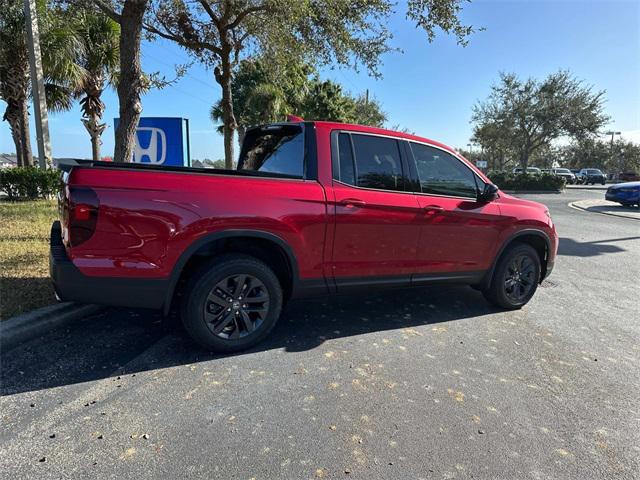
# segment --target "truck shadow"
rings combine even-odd
[[[42,338],[33,340],[7,352],[1,352],[1,379],[0,396],[110,378],[115,382],[122,376],[158,369],[250,354],[273,349],[282,349],[286,352],[298,352],[310,350],[331,339],[356,336],[377,331],[393,330],[465,319],[477,319],[499,311],[487,303],[480,293],[468,287],[440,287],[393,291],[377,294],[312,299],[292,302],[286,308],[277,326],[267,339],[253,349],[226,356],[208,353],[193,343],[185,334],[175,317],[167,322],[158,313],[141,310],[111,309],[102,314],[82,320]],[[424,336],[432,331],[424,328]]]
[[[639,235],[634,237],[628,237],[594,241],[588,242],[578,242],[571,238],[561,237],[559,240],[558,255],[567,256],[589,257],[602,255],[612,253],[617,253],[627,251],[619,245],[614,245],[614,243],[636,240],[640,239]]]

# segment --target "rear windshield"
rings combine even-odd
[[[555,169],[555,172],[558,173],[571,173],[568,169],[558,168],[560,169]]]
[[[238,170],[245,171],[256,171],[297,178],[303,178],[304,172],[304,139],[303,130],[300,125],[274,125],[250,130],[246,135],[238,163]]]

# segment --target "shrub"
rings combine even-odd
[[[6,193],[10,200],[48,198],[56,194],[60,187],[60,171],[56,169],[41,169],[33,167],[18,167],[14,168],[6,168],[0,169],[0,190]]]
[[[564,188],[565,182],[562,177],[550,174],[533,175],[527,174],[515,174],[510,172],[498,171],[488,172],[488,176],[494,184],[503,190],[510,190],[525,191],[529,190],[548,191],[559,191]]]

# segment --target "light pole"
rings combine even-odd
[[[36,0],[24,0],[24,6],[27,43],[29,56],[30,70],[37,139],[39,162],[40,168],[46,168],[51,162],[51,153],[48,123],[48,119],[42,63],[40,46],[36,4]]]
[[[619,131],[608,131],[604,133],[607,135],[611,135],[611,140],[610,144],[612,150],[613,148],[614,136],[617,135],[621,135],[621,132]]]
[[[613,152],[614,136],[617,135],[621,135],[621,131],[615,131],[611,130],[604,133],[607,135],[611,135],[610,147],[611,161],[612,159],[611,165],[613,165],[615,161],[614,155]]]

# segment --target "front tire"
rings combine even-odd
[[[499,259],[493,274],[491,283],[487,289],[483,290],[483,294],[488,301],[499,307],[507,309],[518,309],[524,306],[533,296],[540,281],[541,271],[541,262],[537,251],[529,245],[521,243],[515,243],[506,250]]]
[[[192,339],[205,348],[211,351],[226,353],[240,351],[251,347],[263,340],[274,327],[281,313],[283,301],[282,288],[276,275],[266,264],[250,256],[233,254],[221,256],[207,263],[191,277],[187,285],[181,311],[183,325]]]

